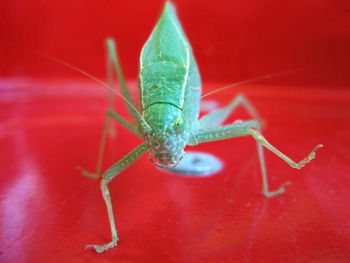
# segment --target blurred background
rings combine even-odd
[[[235,81],[286,70],[305,69],[319,73],[318,77],[332,74],[332,81],[341,84],[348,81],[350,34],[349,30],[350,10],[348,2],[343,0],[334,0],[278,1],[273,0],[263,1],[183,1],[179,0],[175,2],[181,22],[192,45],[201,70],[203,81],[231,83]],[[1,12],[0,75],[5,76],[76,76],[76,73],[26,50],[36,50],[54,56],[77,66],[98,77],[105,77],[105,54],[104,41],[108,35],[116,39],[124,71],[127,78],[132,79],[137,77],[138,59],[142,46],[148,37],[160,14],[164,1],[159,0],[143,1],[94,1],[78,0],[69,2],[35,0],[31,1],[4,1],[0,2]]]

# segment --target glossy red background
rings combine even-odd
[[[348,1],[320,0],[297,1],[175,1],[182,24],[191,42],[201,69],[203,81],[221,81],[228,82],[280,71],[301,68],[331,72],[341,78],[345,78],[350,58],[349,51],[349,15],[350,9]],[[117,41],[126,76],[133,79],[137,74],[138,59],[142,45],[149,35],[163,7],[163,1],[72,1],[68,2],[55,0],[51,1],[34,0],[32,1],[6,1],[1,4],[1,38],[3,47],[0,54],[2,59],[0,67],[2,73],[11,75],[26,74],[44,76],[77,76],[72,70],[62,69],[61,65],[48,61],[37,55],[32,55],[25,51],[18,50],[18,46],[37,50],[57,57],[80,67],[95,75],[104,76],[104,41],[107,36],[114,36]]]
[[[0,164],[1,170],[0,197],[0,262],[317,262],[349,262],[350,226],[349,200],[350,175],[349,104],[349,4],[345,1],[192,1],[175,1],[178,12],[194,50],[201,70],[205,92],[238,81],[285,70],[304,69],[296,73],[220,92],[207,98],[222,106],[239,92],[246,93],[268,124],[263,133],[274,145],[294,159],[302,159],[318,142],[325,145],[311,164],[297,172],[270,153],[265,152],[269,176],[273,188],[290,179],[293,183],[285,195],[267,200],[260,196],[261,183],[255,144],[250,137],[200,145],[194,149],[213,153],[224,161],[225,169],[210,178],[186,178],[168,174],[155,168],[145,156],[111,182],[111,191],[120,239],[118,247],[101,255],[83,249],[85,244],[106,242],[110,239],[107,217],[98,182],[81,177],[75,167],[79,165],[91,169],[95,167],[106,105],[105,91],[100,85],[57,63],[31,51],[37,50],[71,63],[94,75],[104,78],[105,65],[103,39],[113,35],[117,40],[124,71],[135,95],[138,55],[162,8],[162,1],[73,1],[3,1],[0,5],[1,18],[0,71]],[[117,124],[118,136],[109,140],[104,165],[105,169],[141,142]],[[248,117],[240,108],[231,119]],[[116,99],[117,108],[125,115],[121,100]]]

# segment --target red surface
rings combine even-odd
[[[337,79],[344,79],[347,75],[350,58],[349,40],[350,26],[350,3],[345,0],[318,0],[296,1],[263,0],[241,1],[223,0],[219,1],[207,0],[196,1],[192,0],[174,1],[181,21],[195,52],[204,81],[214,81],[231,82],[280,71],[301,68],[322,70],[336,74]],[[95,75],[104,77],[105,71],[103,64],[105,55],[104,42],[107,36],[114,36],[117,41],[125,73],[128,78],[135,79],[140,51],[156,22],[163,6],[164,0],[133,1],[85,0],[66,1],[54,0],[49,1],[43,0],[19,1],[1,1],[0,6],[1,21],[0,26],[1,41],[0,46],[0,73],[8,75],[27,75],[50,76],[55,75],[59,77],[63,75],[76,76],[71,70],[62,70],[62,66],[30,53],[27,49],[39,50],[72,63]]]
[[[111,192],[120,240],[118,247],[99,255],[83,248],[86,244],[107,242],[110,238],[109,224],[98,181],[83,178],[75,168],[79,165],[91,170],[95,168],[106,103],[105,89],[74,72],[27,50],[31,48],[56,56],[98,76],[104,75],[104,55],[103,40],[108,34],[117,38],[123,66],[134,93],[138,54],[161,9],[161,1],[148,1],[129,3],[102,1],[46,2],[48,1],[2,1],[0,8],[2,13],[0,53],[0,165],[1,169],[0,192],[0,262],[350,262],[350,206],[350,152],[349,125],[350,101],[348,65],[350,51],[347,47],[349,27],[349,8],[346,1],[307,1],[297,4],[293,1],[219,1],[201,1],[200,6],[194,1],[176,1],[180,16],[193,47],[203,76],[205,92],[229,83],[274,72],[302,68],[303,72],[220,92],[207,98],[223,105],[240,91],[247,95],[268,123],[263,133],[271,143],[295,160],[300,160],[319,142],[326,146],[317,152],[317,158],[300,171],[294,170],[271,153],[265,152],[271,188],[275,188],[289,179],[293,182],[285,195],[270,199],[262,198],[259,166],[255,144],[250,137],[204,144],[192,149],[210,152],[223,159],[226,168],[210,178],[187,178],[168,174],[155,168],[145,156],[111,182]],[[104,170],[127,153],[141,141],[117,125],[118,137],[108,139]],[[248,117],[240,108],[231,119]],[[117,108],[126,113],[118,98]]]
[[[98,181],[83,178],[75,168],[78,164],[92,170],[95,166],[106,101],[104,92],[92,83],[67,81],[18,80],[1,82],[1,165],[2,169],[1,190],[1,262],[250,262],[350,262],[349,207],[350,198],[349,131],[349,109],[350,95],[348,91],[319,86],[314,91],[304,87],[290,87],[281,91],[279,86],[257,85],[242,88],[269,123],[264,133],[271,142],[294,159],[299,160],[317,144],[322,142],[326,146],[317,153],[317,159],[300,171],[294,170],[270,153],[266,154],[269,177],[273,189],[289,179],[293,182],[285,195],[265,200],[260,194],[261,185],[258,161],[255,144],[251,138],[243,138],[200,145],[194,149],[211,152],[225,161],[225,167],[220,173],[208,178],[187,178],[168,174],[155,168],[145,155],[131,167],[111,182],[111,192],[120,238],[118,247],[98,256],[93,250],[83,251],[84,244],[108,242],[110,235],[108,220]],[[106,168],[136,146],[141,141],[118,125],[118,136],[114,139],[109,139],[104,167]],[[229,100],[228,91],[212,96],[221,104]],[[246,116],[241,109],[235,116],[239,118]]]

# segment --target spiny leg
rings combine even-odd
[[[125,102],[125,104],[129,113],[134,121],[134,123],[138,123],[139,121],[139,117],[137,112],[136,111],[137,108],[135,103],[126,84],[122,71],[120,64],[116,47],[115,42],[112,38],[108,38],[106,41],[107,51],[107,59],[108,75],[109,81],[113,81],[112,72],[111,68],[113,63],[115,68],[121,88],[122,93],[125,98],[125,99],[129,101],[129,103]],[[109,103],[113,104],[113,101]],[[112,99],[109,100],[112,101]]]
[[[108,169],[103,175],[103,179],[101,181],[101,190],[107,209],[110,224],[112,239],[109,243],[102,245],[86,245],[84,249],[92,247],[96,250],[96,252],[100,253],[113,247],[117,245],[118,237],[116,229],[111,200],[110,193],[108,186],[108,184],[113,178],[131,165],[147,151],[147,147],[145,144],[141,144],[119,161]]]
[[[107,74],[108,84],[114,91],[114,79],[112,67],[112,61],[111,61],[108,48],[107,49],[106,55],[107,67]],[[112,90],[108,89],[108,109],[114,109],[114,95]],[[114,124],[110,124],[109,127],[109,132],[112,137],[114,137],[116,134],[116,128]]]
[[[111,109],[110,109],[106,112],[103,131],[100,146],[97,165],[96,171],[95,173],[91,173],[79,167],[82,170],[83,176],[91,178],[98,179],[100,175],[104,152],[107,133],[108,129],[108,125],[110,118],[114,119],[130,131],[136,135],[136,136],[141,137],[141,135],[138,130],[136,126],[132,124],[125,119],[119,114]]]
[[[323,145],[321,144],[317,145],[310,153],[309,155],[304,158],[304,159],[297,163],[295,162],[287,156],[282,153],[268,142],[261,134],[261,133],[253,128],[249,128],[248,130],[250,135],[255,138],[255,140],[267,148],[278,156],[286,162],[293,168],[300,169],[303,167],[313,159],[315,158],[315,151],[319,148],[323,147]]]
[[[307,163],[308,163],[315,158],[315,151],[322,146],[321,144],[316,146],[309,155],[300,162],[296,163],[287,156],[282,153],[274,147],[256,130],[258,127],[258,123],[255,121],[248,121],[239,123],[212,128],[198,130],[190,139],[189,145],[194,145],[205,142],[221,140],[236,137],[248,136],[252,136],[257,142],[258,146],[258,151],[261,168],[263,184],[263,194],[267,197],[271,197],[280,194],[284,192],[284,186],[290,183],[288,182],[284,184],[279,188],[275,191],[270,192],[268,189],[268,184],[266,175],[266,171],[262,145],[264,146],[274,153],[290,165],[291,167],[299,169],[303,167]]]
[[[86,244],[85,249],[92,247],[94,248],[97,253],[100,253],[116,246],[119,239],[118,238],[113,211],[112,206],[109,188],[108,189],[107,183],[105,179],[102,179],[100,184],[102,195],[104,199],[107,208],[108,216],[110,224],[112,238],[111,242],[108,243],[103,245],[87,245]]]
[[[114,40],[110,38],[106,40],[107,52],[107,74],[108,82],[109,86],[113,88],[114,85],[112,65],[114,64],[115,68],[121,87],[123,96],[132,104],[130,105],[129,103],[125,103],[128,110],[130,114],[136,123],[138,123],[138,117],[136,111],[136,107],[135,103],[132,98],[128,89],[122,72],[117,53]],[[84,176],[97,179],[100,176],[105,144],[109,123],[109,119],[112,118],[139,137],[142,137],[136,126],[132,124],[125,119],[119,114],[113,110],[113,92],[109,89],[109,96],[108,102],[109,108],[106,113],[100,147],[98,159],[96,173],[91,173],[79,167],[77,168],[81,169]],[[115,133],[115,129],[113,125],[110,125],[110,132],[113,136]]]
[[[170,171],[177,173],[182,173],[194,175],[205,174],[209,174],[219,170],[221,166],[220,160],[214,156],[206,154],[194,152],[191,152],[186,154],[179,164],[175,167],[166,168]],[[242,105],[252,118],[262,122],[262,120],[257,112],[253,106],[244,95],[240,94],[238,96],[234,97],[230,103],[226,107],[220,108],[211,112],[204,116],[200,119],[198,125],[199,129],[204,129],[217,127],[223,123],[227,119],[229,115],[233,113],[238,106]],[[192,160],[197,160],[197,163],[196,163]],[[200,168],[198,163],[201,163]]]
[[[240,94],[234,98],[228,106],[213,111],[202,117],[199,121],[200,127],[203,128],[211,128],[216,127],[220,125],[226,120],[229,115],[233,113],[236,108],[241,105],[244,107],[251,117],[252,119],[256,120],[260,123],[260,127],[264,122],[262,118],[261,118],[255,108],[243,94]]]
[[[313,159],[315,158],[315,151],[319,148],[324,146],[321,144],[317,145],[311,152],[311,153],[300,162],[296,163],[287,156],[282,153],[274,147],[262,136],[260,132],[252,128],[249,129],[251,135],[254,137],[257,142],[257,145],[262,177],[263,187],[263,194],[267,197],[272,197],[281,194],[285,192],[285,186],[291,183],[288,181],[281,185],[277,190],[273,191],[269,191],[266,172],[263,149],[262,146],[263,145],[274,153],[289,164],[293,168],[300,169],[303,167]]]
[[[281,194],[285,192],[285,186],[291,184],[290,180],[286,182],[281,185],[277,190],[273,191],[269,191],[269,189],[267,177],[265,162],[264,154],[262,144],[261,144],[258,142],[256,142],[258,151],[258,155],[260,164],[262,179],[262,187],[263,191],[262,191],[265,197],[272,197]]]

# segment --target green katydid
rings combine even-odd
[[[139,90],[139,110],[131,96],[124,79],[113,40],[107,39],[107,57],[109,81],[109,86],[112,86],[113,79],[112,72],[112,66],[114,66],[119,80],[124,100],[129,113],[135,124],[133,124],[125,119],[111,108],[107,111],[99,155],[96,174],[83,171],[84,176],[99,178],[101,171],[101,165],[109,119],[114,119],[131,132],[145,141],[138,146],[123,158],[108,169],[102,176],[101,189],[107,208],[112,235],[112,241],[103,245],[89,245],[85,247],[92,247],[100,253],[117,245],[118,238],[111,203],[110,193],[107,185],[113,178],[127,168],[148,151],[156,161],[156,165],[165,168],[176,165],[185,154],[184,150],[185,146],[243,136],[251,136],[256,140],[261,169],[264,196],[271,197],[283,193],[288,182],[283,184],[276,191],[270,191],[268,186],[262,146],[266,147],[294,168],[300,169],[315,157],[315,151],[323,145],[317,145],[308,156],[298,163],[295,162],[275,148],[261,135],[258,114],[248,100],[242,95],[236,96],[228,106],[209,113],[198,120],[201,91],[201,82],[198,68],[189,43],[182,29],[172,4],[167,2],[159,20],[141,52],[139,64],[138,86]],[[253,120],[225,125],[221,125],[232,111],[239,105],[243,106],[251,116]]]

